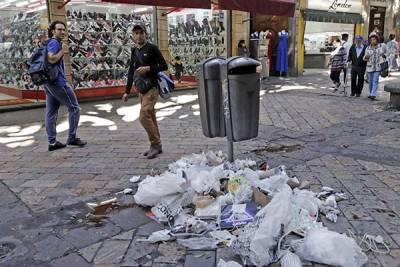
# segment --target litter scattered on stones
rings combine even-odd
[[[133,183],[137,183],[140,179],[142,177],[138,176],[134,176],[130,178],[129,181]]]
[[[310,261],[338,266],[362,266],[368,259],[353,237],[327,230],[322,223],[319,216],[324,215],[329,221],[336,222],[339,215],[338,202],[348,199],[344,193],[328,187],[322,187],[321,192],[315,193],[310,191],[311,182],[295,176],[289,178],[284,165],[272,168],[265,162],[258,166],[255,161],[247,159],[228,162],[222,152],[210,152],[185,156],[169,165],[166,172],[153,172],[138,183],[138,189],[134,197],[136,204],[152,209],[146,215],[165,225],[166,229],[154,233],[142,242],[169,242],[173,240],[185,247],[196,250],[213,249],[224,246],[229,247],[240,257],[244,265],[266,266],[272,263],[280,262],[281,266],[292,267],[301,266],[301,261]],[[243,266],[238,263],[219,260],[218,267],[232,267]],[[138,175],[130,178],[130,182],[139,182]]]

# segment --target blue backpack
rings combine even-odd
[[[41,85],[52,82],[56,81],[58,74],[58,67],[55,65],[48,62],[47,55],[47,47],[49,40],[47,40],[42,47],[39,47],[33,54],[27,63],[28,67],[28,72],[34,85]]]
[[[167,99],[171,97],[174,89],[174,83],[171,78],[167,74],[163,72],[159,72],[157,76],[157,80],[158,84],[159,94],[163,99]]]

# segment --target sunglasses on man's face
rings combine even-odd
[[[59,31],[66,31],[66,29],[64,28],[57,28],[54,30]]]

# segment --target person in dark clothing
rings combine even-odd
[[[245,40],[240,40],[238,44],[238,56],[248,57],[249,56],[249,52],[247,47],[246,46]]]
[[[156,118],[155,109],[155,105],[157,101],[159,93],[157,86],[157,73],[169,69],[160,51],[156,45],[152,44],[147,41],[147,35],[145,26],[142,24],[136,24],[133,28],[133,40],[136,46],[132,50],[125,94],[122,97],[123,101],[127,101],[134,81],[134,77],[141,76],[148,79],[154,86],[145,92],[140,92],[140,98],[141,106],[139,120],[147,134],[150,142],[150,149],[142,154],[149,159],[155,158],[158,154],[162,153],[162,148],[159,130]]]
[[[175,59],[175,63],[171,63],[175,70],[175,76],[178,81],[178,83],[181,83],[181,79],[183,72],[184,69],[183,64],[180,57],[178,56],[176,56]]]
[[[367,46],[363,44],[363,37],[359,35],[355,39],[356,43],[351,46],[349,53],[348,62],[351,62],[351,96],[360,97],[363,89],[364,83],[364,77],[366,70],[367,62],[363,60]]]
[[[347,57],[346,50],[342,45],[341,47],[340,42],[337,42],[338,48],[337,46],[336,50],[331,53],[330,59],[328,64],[330,68],[330,77],[334,84],[334,91],[337,92],[341,84],[340,81],[340,74],[343,69],[344,69],[347,62]]]

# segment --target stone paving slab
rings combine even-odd
[[[128,208],[112,212],[100,227],[85,224],[86,202],[100,201],[113,197],[115,193],[127,187],[135,187],[128,180],[133,175],[145,175],[153,171],[165,170],[169,164],[184,155],[210,150],[226,150],[226,141],[222,138],[207,139],[203,137],[199,117],[199,108],[196,92],[185,91],[175,93],[173,99],[157,103],[158,115],[165,153],[150,162],[140,154],[147,148],[146,136],[138,121],[139,104],[136,98],[125,104],[116,100],[82,104],[82,117],[78,135],[90,141],[86,148],[69,148],[49,153],[47,149],[42,110],[23,111],[4,113],[0,121],[0,244],[8,242],[16,246],[11,253],[0,259],[0,265],[11,266],[61,266],[71,264],[78,266],[213,266],[221,259],[241,261],[230,249],[220,248],[215,251],[189,251],[173,242],[157,244],[144,243],[139,241],[163,227],[146,216],[143,209],[133,206],[133,196],[126,196],[121,200]],[[241,158],[248,157],[271,166],[286,164],[289,174],[310,181],[312,191],[318,191],[323,185],[343,190],[350,199],[339,203],[341,214],[336,225],[323,219],[328,228],[340,232],[345,232],[349,229],[358,234],[380,234],[388,241],[392,250],[391,255],[379,255],[368,252],[369,260],[367,266],[399,266],[400,230],[400,173],[397,128],[398,113],[384,110],[389,94],[379,91],[379,101],[372,102],[365,97],[366,89],[362,98],[352,98],[333,93],[329,88],[327,72],[317,72],[299,78],[271,79],[261,93],[260,127],[259,136],[252,140],[235,144],[235,154]],[[66,113],[64,107],[60,113],[59,140],[65,140],[67,133]],[[381,86],[399,76],[396,72],[393,77],[383,80]],[[306,262],[304,266],[324,266]]]

